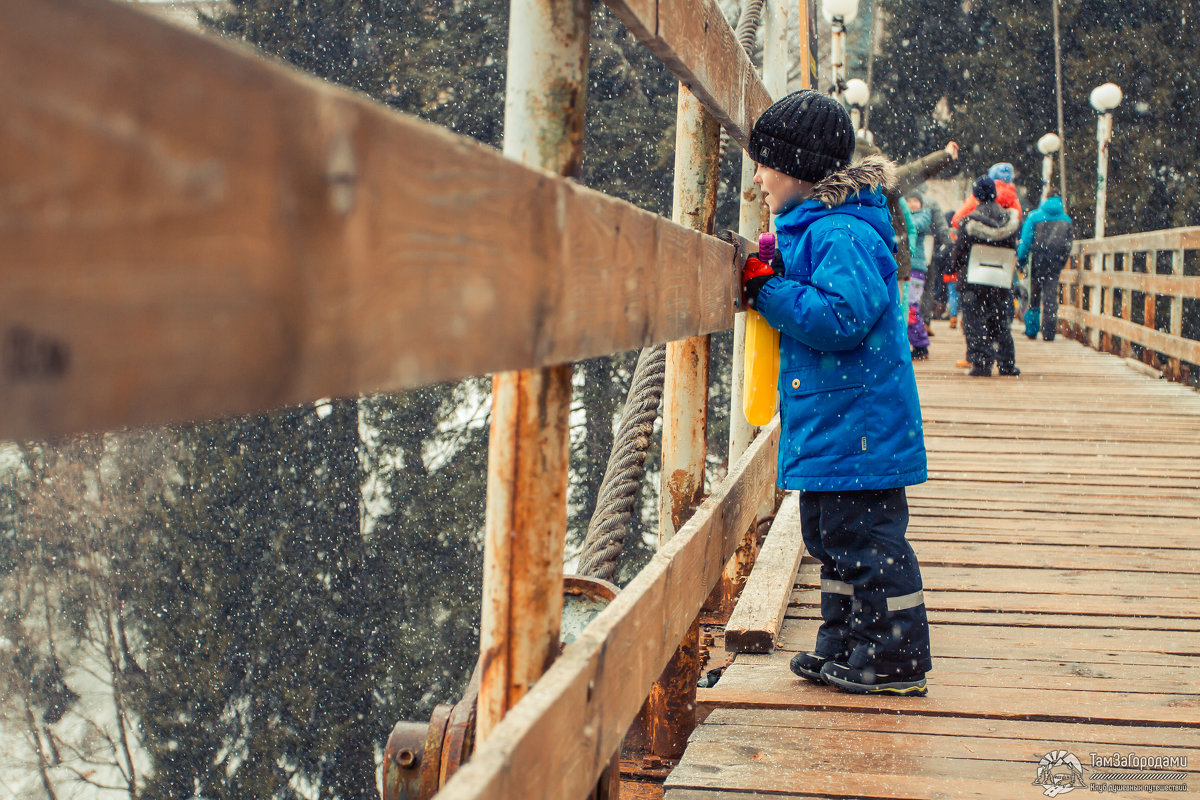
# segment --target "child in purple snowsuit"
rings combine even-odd
[[[920,194],[914,193],[906,197],[906,214],[912,222],[909,228],[909,246],[912,267],[908,290],[907,329],[912,359],[917,360],[927,359],[930,340],[920,310],[920,306],[924,291],[927,271],[924,247],[925,236],[930,233],[931,225],[930,211],[923,207],[923,199]]]

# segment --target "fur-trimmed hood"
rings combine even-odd
[[[810,198],[816,200],[831,209],[841,205],[851,196],[862,190],[872,190],[879,188],[891,191],[897,186],[896,165],[885,157],[877,154],[867,156],[860,161],[833,173],[814,185]]]
[[[962,231],[969,237],[979,241],[1000,242],[1011,238],[1016,235],[1020,227],[1020,212],[1015,209],[1004,208],[994,201],[982,204],[962,222]]]

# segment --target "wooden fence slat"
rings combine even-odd
[[[1200,248],[1200,226],[1194,226],[1128,234],[1097,239],[1079,240],[1075,243],[1076,250],[1084,250],[1092,254],[1108,254],[1124,252],[1129,250],[1140,251],[1160,250],[1177,248],[1196,249]]]
[[[1122,319],[1081,310],[1073,307],[1065,306],[1060,309],[1060,316],[1068,323],[1103,331],[1124,340],[1142,345],[1172,357],[1195,364],[1200,362],[1200,341],[1170,335]]]
[[[684,526],[621,593],[560,656],[548,672],[496,727],[491,737],[437,795],[444,800],[472,798],[542,800],[584,796],[610,758],[641,705],[651,683],[658,677],[755,515],[764,495],[774,487],[779,427],[777,418],[753,443],[722,483]]]
[[[1100,273],[1076,270],[1065,270],[1061,276],[1061,282],[1066,285],[1083,285],[1192,298],[1200,298],[1200,277],[1191,276],[1182,277],[1123,272],[1106,272]]]
[[[92,0],[55,4],[0,0],[0,102],[0,144],[6,152],[6,184],[0,195],[5,276],[0,302],[2,439],[44,438],[82,431],[257,411],[325,397],[405,388],[495,371],[553,365],[725,329],[732,325],[737,286],[733,247],[561,178],[513,163],[493,150],[263,59],[246,49],[194,35],[120,4]]]
[[[658,57],[699,100],[735,141],[745,149],[754,120],[771,104],[772,99],[752,63],[740,45],[715,0],[605,0],[610,8],[635,37]]]

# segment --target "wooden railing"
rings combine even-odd
[[[1189,227],[1076,242],[1071,261],[1062,274],[1063,304],[1059,315],[1069,333],[1094,347],[1128,357],[1135,356],[1174,379],[1195,379],[1200,360],[1200,320],[1200,227]]]
[[[195,35],[106,0],[59,3],[0,0],[0,92],[5,183],[0,199],[0,250],[3,260],[0,439],[51,438],[80,432],[259,411],[324,397],[391,391],[500,370],[533,370],[727,329],[734,323],[739,287],[736,248],[710,235],[717,122],[744,146],[751,122],[769,102],[768,93],[713,0],[610,1],[619,18],[680,77],[681,121],[690,96],[700,101],[686,145],[709,160],[703,187],[676,187],[675,223],[261,58],[246,49]],[[672,506],[669,537],[652,561],[496,725],[442,793],[448,798],[570,798],[588,795],[774,485],[778,424],[763,431],[698,507]],[[669,374],[663,425],[681,439],[703,426],[705,385],[678,390],[689,378]],[[512,413],[516,431],[536,454],[548,423],[534,407]],[[506,498],[527,489],[564,504],[563,492],[510,480]],[[766,225],[761,203],[751,204],[747,234]],[[680,460],[703,469],[703,437]],[[561,564],[546,564],[546,578],[561,585]]]

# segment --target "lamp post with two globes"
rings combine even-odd
[[[1112,135],[1112,111],[1121,103],[1123,96],[1120,87],[1113,83],[1105,83],[1095,88],[1090,94],[1090,103],[1098,113],[1097,133],[1098,153],[1095,225],[1095,239],[1104,238],[1106,205],[1108,158],[1109,145]]]
[[[845,67],[846,53],[845,40],[846,24],[856,19],[859,0],[823,0],[822,11],[825,18],[832,26],[832,34],[830,59],[833,83],[830,93],[840,100],[845,87]]]

